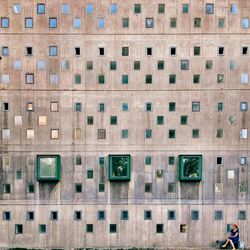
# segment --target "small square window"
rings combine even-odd
[[[201,18],[194,18],[194,28],[200,28],[201,26]]]
[[[206,14],[214,14],[214,4],[209,4],[211,3],[207,4],[206,5]]]
[[[99,190],[97,191],[101,192],[105,192],[105,184],[103,183],[99,183]]]
[[[81,75],[79,74],[76,74],[75,77],[74,81],[75,79],[75,84],[81,84]]]
[[[152,130],[150,129],[146,129],[145,134],[145,138],[148,139],[152,138]]]
[[[177,26],[177,18],[170,18],[170,27],[172,28],[176,28]]]
[[[45,4],[37,4],[37,14],[45,14]]]
[[[145,165],[151,165],[152,163],[152,157],[148,155],[145,157]]]
[[[94,12],[94,8],[93,4],[87,4],[86,7],[86,14],[93,14]]]
[[[118,9],[117,4],[113,3],[114,4],[110,4],[110,14],[116,14]]]
[[[3,211],[3,220],[4,220],[8,221],[11,220],[11,212],[9,211]]]
[[[49,28],[57,28],[57,18],[49,18]]]
[[[9,47],[5,46],[3,46],[2,49],[2,56],[9,56]]]
[[[57,56],[58,54],[57,49],[58,51],[57,46],[49,46],[49,56]]]
[[[53,112],[58,112],[59,110],[59,106],[58,102],[51,102],[50,105],[50,111]]]
[[[235,3],[234,3],[230,5],[230,13],[233,14],[237,14],[238,12],[238,5]]]
[[[93,116],[87,116],[87,125],[93,125],[94,124],[94,120]]]
[[[134,70],[140,70],[140,61],[134,61]]]
[[[98,129],[98,139],[106,139],[106,129]]]
[[[122,47],[122,56],[129,56],[129,47]]]
[[[81,28],[81,19],[79,18],[74,18],[73,21],[73,27],[78,29]]]
[[[79,166],[82,165],[82,161],[81,156],[75,156],[75,165]]]
[[[93,225],[94,224],[86,224],[86,232],[89,233],[93,233],[93,228],[94,230]]]
[[[248,55],[248,47],[244,46],[242,48],[242,55]]]
[[[64,3],[64,4],[61,5],[61,13],[64,14],[69,14],[70,10],[69,4]]]
[[[248,130],[244,128],[240,130],[240,138],[243,139],[247,139],[248,137]]]
[[[218,47],[218,55],[224,55],[224,49],[225,51],[224,47]]]
[[[148,112],[152,111],[152,103],[146,103],[146,111]]]
[[[105,54],[105,48],[103,47],[99,47],[99,54],[100,56],[104,56]]]
[[[122,84],[128,84],[129,80],[129,76],[127,75],[122,75]]]
[[[20,60],[15,60],[14,62],[13,69],[16,70],[21,70],[22,68],[22,61]]]
[[[219,18],[218,21],[218,27],[221,28],[225,28],[225,18]]]
[[[82,103],[78,102],[76,103],[75,104],[75,109],[73,109],[77,112],[81,112],[82,110]]]
[[[240,111],[247,111],[248,109],[248,103],[246,102],[240,102]]]
[[[35,189],[34,184],[29,183],[27,186],[27,192],[30,193],[34,193],[35,191]]]
[[[15,4],[13,4],[13,13],[16,14],[20,14],[21,12],[21,5],[17,3]]]
[[[26,132],[26,138],[29,140],[33,140],[34,138],[34,129],[27,129]]]
[[[169,112],[173,112],[176,111],[176,103],[174,102],[169,102]]]
[[[145,76],[145,83],[148,84],[152,84],[152,75],[149,74]]]
[[[174,165],[175,163],[175,157],[173,156],[169,156],[168,159],[168,164],[170,165]]]
[[[9,112],[9,103],[7,102],[3,102],[3,111],[7,112],[8,110]]]
[[[176,214],[175,210],[168,210],[168,220],[175,220],[176,218]]]
[[[170,47],[170,55],[172,56],[176,55],[176,47]]]
[[[22,178],[22,171],[20,170],[16,170],[16,180],[21,180]]]
[[[164,70],[164,61],[163,60],[159,60],[157,64],[157,69],[160,70]]]
[[[180,233],[187,233],[187,224],[180,224]]]
[[[41,59],[42,60],[38,60],[37,63],[37,69],[43,71],[41,70],[45,70],[46,64],[45,65],[45,60]]]
[[[110,61],[110,70],[116,70],[117,68],[117,62],[115,61]]]
[[[189,4],[183,4],[182,7],[182,13],[187,14],[185,13],[189,13]]]
[[[2,84],[9,84],[10,80],[10,78],[9,74],[2,74],[2,77],[1,81],[2,79]]]
[[[7,183],[4,183],[3,186],[3,192],[4,194],[8,194],[11,193],[11,185]]]
[[[168,132],[168,138],[173,139],[176,137],[176,131],[174,129],[170,129]]]
[[[223,162],[223,158],[220,156],[216,158],[216,161],[217,165],[221,165]]]
[[[22,116],[20,115],[16,115],[14,118],[14,122],[16,126],[22,126],[23,122],[22,121]]]
[[[168,183],[168,193],[175,193],[176,191],[176,184],[174,183]]]
[[[115,224],[110,224],[109,227],[109,232],[112,233],[117,233],[117,225]]]
[[[163,14],[165,13],[165,4],[158,4],[158,13]]]
[[[57,220],[58,220],[58,212],[56,211],[51,211],[50,214],[50,220],[54,221]]]
[[[101,29],[105,28],[105,18],[98,18],[98,28]]]
[[[23,234],[23,225],[21,224],[15,224],[15,234]]]
[[[34,84],[34,74],[32,73],[27,73],[25,76],[26,80],[26,84]]]
[[[192,112],[199,112],[200,110],[200,102],[192,102]]]
[[[106,219],[105,212],[106,211],[100,210],[99,210],[97,214],[97,219],[100,220],[105,220]]]
[[[128,103],[122,103],[122,111],[129,111],[129,107]]]
[[[93,179],[94,178],[94,174],[93,170],[87,170],[87,179]]]
[[[181,70],[189,70],[189,60],[181,60]]]
[[[128,220],[129,218],[129,211],[127,210],[122,210],[121,213],[121,220]]]
[[[59,129],[51,129],[50,134],[50,138],[53,139],[59,139]]]
[[[247,18],[242,18],[241,21],[241,27],[245,29],[248,28],[249,28],[249,19]]]
[[[223,102],[218,102],[217,105],[217,111],[220,111],[218,112],[223,111],[224,107]]]
[[[187,123],[188,117],[185,115],[184,115],[180,117],[180,124],[183,125],[187,125]]]
[[[80,56],[81,54],[81,48],[79,47],[75,47],[74,50],[75,56]]]
[[[144,192],[147,193],[152,193],[152,183],[145,183],[145,185]]]
[[[97,111],[101,112],[105,112],[105,104],[103,103],[99,103],[99,110]]]
[[[61,69],[64,70],[69,70],[69,60],[62,60],[61,63]]]
[[[5,140],[10,139],[10,129],[2,129],[2,139]]]
[[[87,61],[87,67],[86,65],[87,69],[88,70],[93,70],[93,61]]]
[[[141,4],[134,4],[134,13],[137,14],[141,13]]]
[[[4,28],[8,28],[9,26],[9,18],[3,17],[1,19],[1,27]]]
[[[192,210],[191,213],[191,220],[199,220],[199,211],[197,210]]]
[[[200,54],[200,46],[195,46],[194,49],[194,56],[199,56]]]
[[[234,60],[230,60],[229,63],[229,67],[231,70],[235,70],[237,67],[236,61]]]
[[[206,70],[208,70],[212,69],[213,65],[213,61],[211,60],[206,60],[206,62],[205,66]]]
[[[223,138],[223,129],[217,129],[216,136],[216,138]]]
[[[146,50],[146,55],[148,56],[152,56],[152,48],[151,47],[147,47]]]
[[[169,74],[169,83],[171,84],[175,84],[176,82],[176,75],[175,74],[171,74],[170,76]]]
[[[28,102],[27,105],[27,111],[34,111],[34,104],[30,102]]]
[[[164,225],[162,224],[156,224],[156,233],[163,233],[164,231]]]
[[[104,167],[105,162],[105,158],[103,157],[99,157],[99,163],[100,167]]]
[[[248,74],[244,73],[245,74],[241,74],[240,77],[240,83],[245,84],[249,83],[248,82]]]
[[[230,179],[234,179],[235,175],[235,171],[233,170],[227,170],[227,178]]]
[[[217,83],[224,83],[224,74],[217,74]]]
[[[219,210],[216,210],[214,215],[214,219],[217,220],[223,220],[223,211]]]
[[[44,224],[39,224],[39,233],[42,234],[46,234],[46,225]]]
[[[247,158],[245,157],[240,157],[240,165],[246,165]]]
[[[82,215],[81,211],[74,211],[74,220],[79,221],[82,219]]]
[[[35,217],[34,211],[28,211],[27,214],[27,219],[28,221],[32,221],[36,218]]]
[[[45,126],[47,122],[47,117],[45,116],[38,116],[38,122],[39,126]]]
[[[122,131],[122,135],[121,135],[123,139],[126,138],[128,138],[129,134],[129,133],[128,129],[123,129]]]
[[[117,116],[111,116],[110,119],[110,124],[113,125],[117,125]]]
[[[98,83],[100,84],[104,84],[105,82],[105,76],[103,75],[99,75],[98,78]]]
[[[122,27],[125,28],[129,28],[129,18],[122,18]]]
[[[192,132],[192,138],[199,138],[199,129],[193,129]]]
[[[153,28],[154,26],[154,19],[152,18],[146,18],[145,21],[145,27],[148,28]]]
[[[194,75],[193,76],[193,83],[196,84],[200,83],[200,75],[196,74]]]
[[[81,193],[82,191],[82,184],[80,183],[76,183],[75,186],[75,193]]]
[[[240,210],[238,214],[238,219],[241,220],[246,220],[247,218],[246,210]]]
[[[152,211],[150,210],[145,210],[144,213],[144,220],[152,220]]]
[[[157,116],[157,125],[163,125],[164,123],[164,116]]]

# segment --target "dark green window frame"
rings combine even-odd
[[[134,70],[140,70],[140,61],[134,61]]]
[[[87,61],[87,66],[86,64],[87,70],[93,70],[93,61]]]
[[[169,156],[168,159],[168,164],[170,165],[174,165],[175,163],[175,157],[173,156]]]
[[[174,102],[169,102],[169,112],[175,112],[176,110],[176,103]]]
[[[158,13],[160,14],[164,14],[165,12],[165,4],[158,4]]]
[[[93,179],[94,178],[94,174],[93,170],[87,170],[87,179]]]
[[[151,165],[152,163],[152,157],[148,155],[145,157],[145,165]]]
[[[164,116],[157,116],[157,125],[163,125],[164,123]]]
[[[169,77],[169,83],[171,84],[175,84],[176,82],[176,75],[174,74],[170,74]]]
[[[100,84],[104,84],[105,82],[105,76],[103,75],[99,75],[98,78],[98,83]]]
[[[37,155],[36,164],[37,162],[37,180],[41,182],[44,181],[59,181],[61,177],[60,174],[61,159],[60,155]]]
[[[117,68],[117,62],[115,61],[110,61],[110,70],[116,70]]]
[[[129,28],[129,18],[122,18],[122,27],[125,28]]]
[[[189,4],[183,4],[182,7],[182,13],[186,14],[189,13]]]
[[[129,76],[127,75],[122,75],[122,84],[128,84],[129,82]]]
[[[147,74],[145,77],[145,83],[148,84],[152,84],[152,75],[151,74]]]
[[[202,179],[202,155],[179,155],[178,159],[179,163],[179,180],[182,181],[201,181]]]
[[[177,26],[177,18],[170,18],[170,27],[172,28],[176,28]]]
[[[200,75],[199,74],[195,74],[194,76],[193,74],[193,83],[196,84],[200,83]]]
[[[180,118],[180,124],[183,125],[187,125],[188,120],[188,116],[184,115],[183,114]]]
[[[192,132],[192,138],[199,138],[200,135],[199,130],[200,129],[193,129]]]
[[[110,119],[110,125],[117,125],[118,120],[117,117],[118,116],[111,116]]]
[[[175,129],[170,129],[168,133],[169,140],[170,139],[174,139],[176,137],[176,133]]]
[[[109,155],[109,166],[108,170],[109,178],[110,181],[130,181],[131,169],[131,156],[129,155]]]
[[[137,14],[141,13],[141,4],[134,4],[134,13]]]
[[[164,70],[164,61],[163,60],[159,60],[157,64],[158,71],[159,70]]]

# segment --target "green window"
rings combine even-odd
[[[168,164],[170,165],[174,165],[175,163],[175,157],[173,156],[169,156],[168,159]]]
[[[163,125],[164,123],[164,116],[157,116],[157,125]]]
[[[171,74],[170,76],[169,74],[169,83],[171,84],[175,84],[176,82],[176,75],[175,74]]]
[[[116,61],[110,61],[110,70],[116,70],[117,69],[117,65]]]
[[[199,56],[200,54],[200,46],[195,46],[194,49],[194,56]]]
[[[105,158],[103,157],[99,157],[99,164],[100,166],[104,166],[105,160]]]
[[[94,120],[93,116],[87,116],[87,125],[93,125],[94,124]]]
[[[158,4],[158,13],[162,14],[165,13],[165,4]]]
[[[158,70],[164,70],[164,61],[163,60],[159,60],[157,66]]]
[[[170,27],[172,28],[176,28],[177,26],[177,18],[170,18]]]
[[[151,110],[152,112],[152,103],[146,103],[146,111],[150,112]]]
[[[76,74],[75,77],[75,84],[81,84],[81,75],[80,74]]]
[[[37,155],[37,180],[40,181],[59,181],[60,179],[60,173],[61,157],[58,155]]]
[[[168,135],[169,133],[169,138],[172,139],[174,139],[176,137],[176,133],[174,129],[170,129]]]
[[[87,61],[87,70],[93,70],[93,61]]]
[[[98,78],[98,83],[100,84],[104,84],[105,82],[105,76],[103,75],[99,75]]]
[[[80,183],[75,183],[75,193],[81,193],[82,191],[82,184]]]
[[[201,26],[201,18],[194,18],[194,28],[200,28]]]
[[[225,26],[225,18],[219,18],[218,23],[218,27],[220,28],[224,28]]]
[[[129,26],[129,18],[123,18],[122,21],[122,27],[124,28],[128,28]]]
[[[148,155],[145,157],[145,165],[151,165],[152,163],[152,157]]]
[[[140,70],[140,61],[134,61],[134,70]]]
[[[212,69],[213,65],[213,61],[211,60],[206,60],[206,62],[205,66],[206,70]]]
[[[150,129],[146,129],[145,134],[145,138],[147,139],[152,138],[152,130]]]
[[[146,75],[145,79],[145,83],[148,84],[152,84],[152,75],[148,74],[149,75]]]
[[[223,129],[217,129],[216,137],[218,138],[222,138],[223,136]]]
[[[189,70],[189,60],[181,60],[181,70]]]
[[[179,180],[182,181],[201,181],[202,177],[202,155],[179,155],[179,159],[178,157],[179,163]]]
[[[128,75],[122,75],[122,84],[128,84],[129,80],[129,79]]]
[[[127,129],[123,129],[122,132],[122,138],[128,138],[129,133]]]
[[[110,124],[113,125],[117,125],[117,116],[111,116],[110,119]]]
[[[176,111],[176,103],[174,102],[170,102],[169,105],[169,111],[172,112]]]
[[[184,115],[180,117],[180,121],[181,125],[186,125],[188,120],[188,117]]]
[[[182,13],[186,13],[185,14],[189,12],[189,4],[183,4],[182,7]]]
[[[192,138],[199,138],[199,129],[193,129],[192,132]]]
[[[129,155],[109,155],[109,180],[112,181],[129,181],[130,179],[131,158],[131,156]]]
[[[39,233],[42,234],[46,234],[46,225],[44,224],[39,224]]]
[[[141,4],[134,4],[134,13],[137,14],[141,13]]]
[[[223,102],[218,102],[217,105],[217,111],[223,111]]]
[[[22,171],[21,170],[17,170],[16,173],[16,178],[17,180],[21,180],[22,178]]]
[[[128,56],[129,54],[129,47],[122,47],[122,56]]]
[[[94,175],[93,177],[93,170],[87,170],[87,179],[93,179]]]
[[[194,75],[193,76],[193,83],[196,84],[200,83],[200,75],[196,74]]]
[[[129,110],[129,106],[128,103],[122,103],[122,111],[128,111]]]
[[[99,192],[105,192],[105,184],[103,183],[99,183]]]

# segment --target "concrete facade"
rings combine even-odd
[[[0,64],[0,99],[1,103],[0,122],[1,135],[0,156],[0,247],[44,248],[48,249],[61,248],[65,249],[102,247],[106,248],[139,247],[143,248],[192,247],[213,246],[216,240],[224,239],[228,224],[239,223],[241,240],[250,246],[249,218],[250,210],[249,163],[250,159],[248,130],[250,94],[249,83],[249,60],[250,38],[249,28],[250,2],[245,0],[193,1],[122,1],[95,0],[87,1],[51,1],[3,0],[0,4],[1,27],[0,32],[1,59]],[[60,182],[42,182],[37,180],[37,155],[61,155]],[[179,181],[179,155],[202,155],[202,181]],[[131,181],[110,181],[108,177],[109,155],[131,155]],[[49,27],[49,18],[57,18],[56,28]],[[99,129],[105,129],[106,136],[102,140],[98,134]],[[141,4],[141,13],[135,13],[135,4]],[[188,62],[188,68],[182,69],[180,64]],[[99,83],[99,76],[104,76],[104,83]],[[122,26],[129,18],[129,27]],[[184,115],[188,122],[180,122]],[[56,212],[54,219],[51,212]]]

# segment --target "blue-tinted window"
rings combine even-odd
[[[57,46],[50,46],[49,49],[49,55],[52,56],[57,56]]]
[[[87,4],[86,7],[86,13],[89,14],[93,14],[94,12],[94,8],[93,4]]]
[[[37,14],[45,14],[45,4],[37,4]]]
[[[61,10],[62,14],[68,14],[70,11],[69,4],[62,4],[61,6]]]
[[[111,4],[110,7],[110,13],[113,14],[117,13],[117,4]]]
[[[49,28],[57,28],[57,18],[49,18]]]
[[[98,210],[97,219],[100,220],[105,220],[106,215],[105,217],[105,211],[101,210],[99,212]]]
[[[197,210],[192,210],[191,213],[191,220],[199,220],[199,211]]]
[[[129,110],[128,103],[122,103],[122,111],[128,111]]]
[[[81,28],[81,19],[79,18],[75,18],[73,22],[73,27],[76,28]]]
[[[1,27],[4,28],[8,28],[9,26],[9,18],[7,18],[3,17],[2,19],[1,17]]]
[[[98,18],[98,28],[105,28],[105,18]]]
[[[75,111],[77,112],[81,112],[82,110],[82,103],[77,102],[76,104],[75,102]]]
[[[25,28],[32,28],[33,26],[33,18],[29,17],[30,18],[25,18]]]

